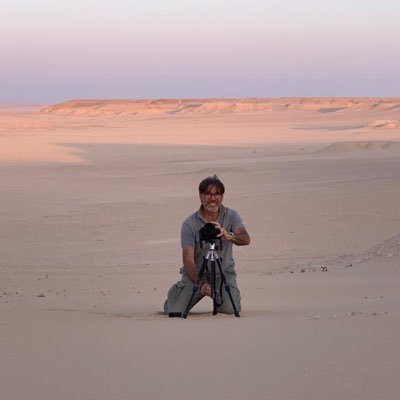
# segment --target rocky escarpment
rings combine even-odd
[[[41,112],[45,113],[67,115],[97,116],[132,115],[161,115],[214,114],[247,113],[266,111],[292,110],[297,111],[313,111],[321,113],[336,113],[348,110],[393,110],[400,109],[400,98],[279,98],[269,99],[249,98],[247,99],[171,99],[149,100],[71,100],[44,108]],[[393,122],[384,121],[389,127],[393,127]],[[379,120],[377,126],[381,125]],[[396,125],[399,121],[394,121]]]

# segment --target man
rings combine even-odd
[[[165,315],[176,316],[184,313],[192,294],[194,284],[198,279],[198,274],[203,263],[203,258],[209,247],[208,243],[201,244],[199,238],[199,230],[207,223],[213,223],[220,231],[219,236],[222,240],[222,248],[219,253],[222,262],[222,266],[226,279],[230,286],[233,300],[238,311],[241,311],[240,298],[240,293],[236,283],[236,274],[232,251],[233,244],[240,246],[250,244],[250,238],[239,214],[234,210],[222,205],[225,189],[224,185],[216,175],[201,180],[199,187],[199,195],[201,203],[200,209],[192,214],[183,222],[181,230],[181,239],[183,266],[181,270],[182,277],[180,281],[173,285],[168,292],[164,307]],[[205,273],[191,305],[192,307],[205,296],[213,296],[209,279]],[[224,286],[219,294],[217,311],[222,313],[233,314],[234,310]],[[218,272],[217,277],[217,287],[220,288],[220,277]]]

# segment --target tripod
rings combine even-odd
[[[233,298],[231,292],[231,288],[229,284],[226,279],[225,275],[222,269],[221,262],[220,258],[216,250],[215,240],[209,240],[210,246],[208,251],[204,257],[201,269],[200,269],[197,281],[193,287],[191,296],[184,313],[182,316],[183,319],[186,319],[194,299],[195,295],[199,289],[199,285],[202,280],[204,273],[208,272],[208,261],[210,261],[211,270],[210,273],[210,281],[212,294],[213,304],[213,315],[216,315],[218,313],[217,308],[218,306],[217,301],[217,297],[218,291],[216,285],[216,265],[217,265],[221,276],[221,280],[228,295],[234,311],[234,315],[237,317],[240,317],[239,313],[234,303]],[[222,292],[221,297],[222,299]]]

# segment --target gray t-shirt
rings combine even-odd
[[[202,265],[204,256],[207,252],[209,248],[209,243],[202,242],[202,249],[200,245],[199,235],[199,231],[205,224],[207,222],[202,219],[201,208],[186,218],[182,224],[181,233],[181,247],[194,247],[194,260],[197,270],[199,271]],[[221,205],[220,212],[217,220],[224,229],[229,232],[234,231],[236,228],[244,226],[240,215],[234,210]],[[220,241],[216,240],[216,246],[221,262],[223,271],[235,273],[235,265],[232,252],[233,243],[229,241],[222,239],[222,252],[220,248]],[[180,272],[185,273],[183,267]]]

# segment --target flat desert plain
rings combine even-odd
[[[38,107],[2,105],[0,112],[0,350],[0,398],[6,400],[109,400],[146,399],[313,400],[394,400],[400,398],[400,98],[281,98],[277,99],[109,100],[80,100]],[[226,185],[224,204],[239,211],[252,238],[250,246],[234,248],[243,309],[240,318],[219,314],[213,317],[211,299],[203,299],[185,321],[160,314],[168,288],[179,279],[178,270],[181,265],[180,230],[181,221],[199,207],[197,188],[201,179],[216,173]]]

